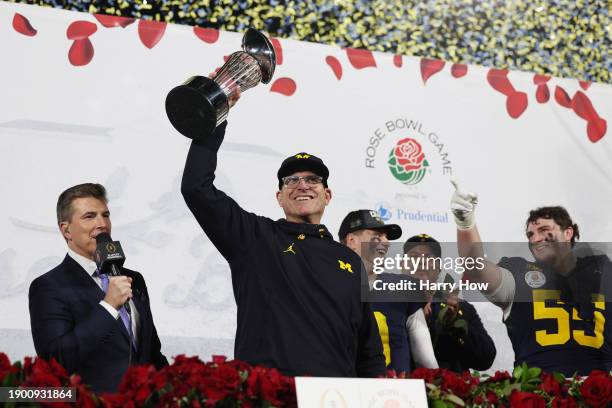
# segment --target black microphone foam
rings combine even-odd
[[[119,241],[113,241],[108,233],[100,233],[96,238],[96,246],[95,261],[100,272],[110,275],[120,275],[119,269],[124,263],[126,259]]]
[[[112,240],[110,234],[106,233],[99,233],[95,238],[97,243],[106,242],[112,242]]]

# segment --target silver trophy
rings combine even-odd
[[[204,76],[194,76],[188,79],[185,83],[174,88],[167,95],[165,105],[168,118],[174,127],[184,136],[194,139],[210,136],[219,124],[226,120],[229,110],[229,99],[255,86],[260,82],[269,83],[272,78],[276,64],[276,57],[274,49],[270,41],[259,31],[249,28],[242,39],[242,50],[233,53],[212,79]]]

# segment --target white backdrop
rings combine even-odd
[[[611,142],[602,125],[612,117],[612,87],[600,84],[580,84],[575,80],[552,78],[546,83],[551,96],[545,104],[536,101],[536,84],[544,80],[529,73],[509,72],[510,86],[499,72],[476,66],[465,67],[379,53],[371,53],[290,40],[274,40],[282,57],[272,83],[248,90],[230,113],[228,131],[219,157],[218,185],[247,209],[277,219],[283,215],[274,198],[277,168],[284,157],[305,150],[323,158],[332,172],[329,181],[334,195],[322,221],[334,232],[348,210],[373,207],[404,228],[404,238],[425,231],[443,241],[455,240],[455,229],[449,209],[451,174],[480,196],[478,219],[482,237],[490,241],[523,242],[523,223],[530,208],[551,204],[564,204],[581,227],[583,241],[612,241],[612,225],[607,214],[612,201]],[[135,21],[122,28],[121,20],[97,19],[94,15],[2,2],[0,6],[0,53],[3,62],[0,80],[0,195],[0,347],[13,359],[35,354],[29,331],[27,292],[30,281],[59,263],[67,250],[55,224],[55,203],[61,190],[82,182],[102,182],[109,191],[114,238],[121,241],[128,258],[126,266],[141,271],[147,279],[155,319],[165,352],[170,356],[183,352],[207,359],[212,354],[232,355],[236,313],[227,265],[207,239],[187,209],[178,189],[189,141],[171,127],[164,110],[166,92],[194,74],[206,75],[222,64],[224,56],[240,48],[241,34]],[[428,165],[420,182],[404,186],[392,173],[387,162],[396,142],[410,137],[420,145]],[[500,350],[494,368],[510,368],[513,356],[499,313],[492,305],[478,307]],[[560,87],[569,95],[565,103],[561,95]],[[587,121],[595,128],[587,135]]]

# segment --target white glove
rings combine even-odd
[[[476,194],[471,193],[467,193],[460,189],[455,179],[451,178],[451,182],[455,188],[455,191],[451,199],[451,210],[454,215],[457,228],[463,230],[471,228],[475,225],[475,209],[478,202],[478,198]]]

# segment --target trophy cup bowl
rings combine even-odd
[[[195,139],[206,137],[212,134],[217,126],[226,120],[229,110],[229,98],[245,91],[255,86],[260,82],[269,83],[273,76],[276,64],[276,57],[274,48],[266,36],[254,29],[249,28],[242,39],[242,50],[233,53],[213,78],[202,76],[192,76],[185,83],[174,88],[168,93],[165,103],[167,116],[175,129],[188,138]]]

